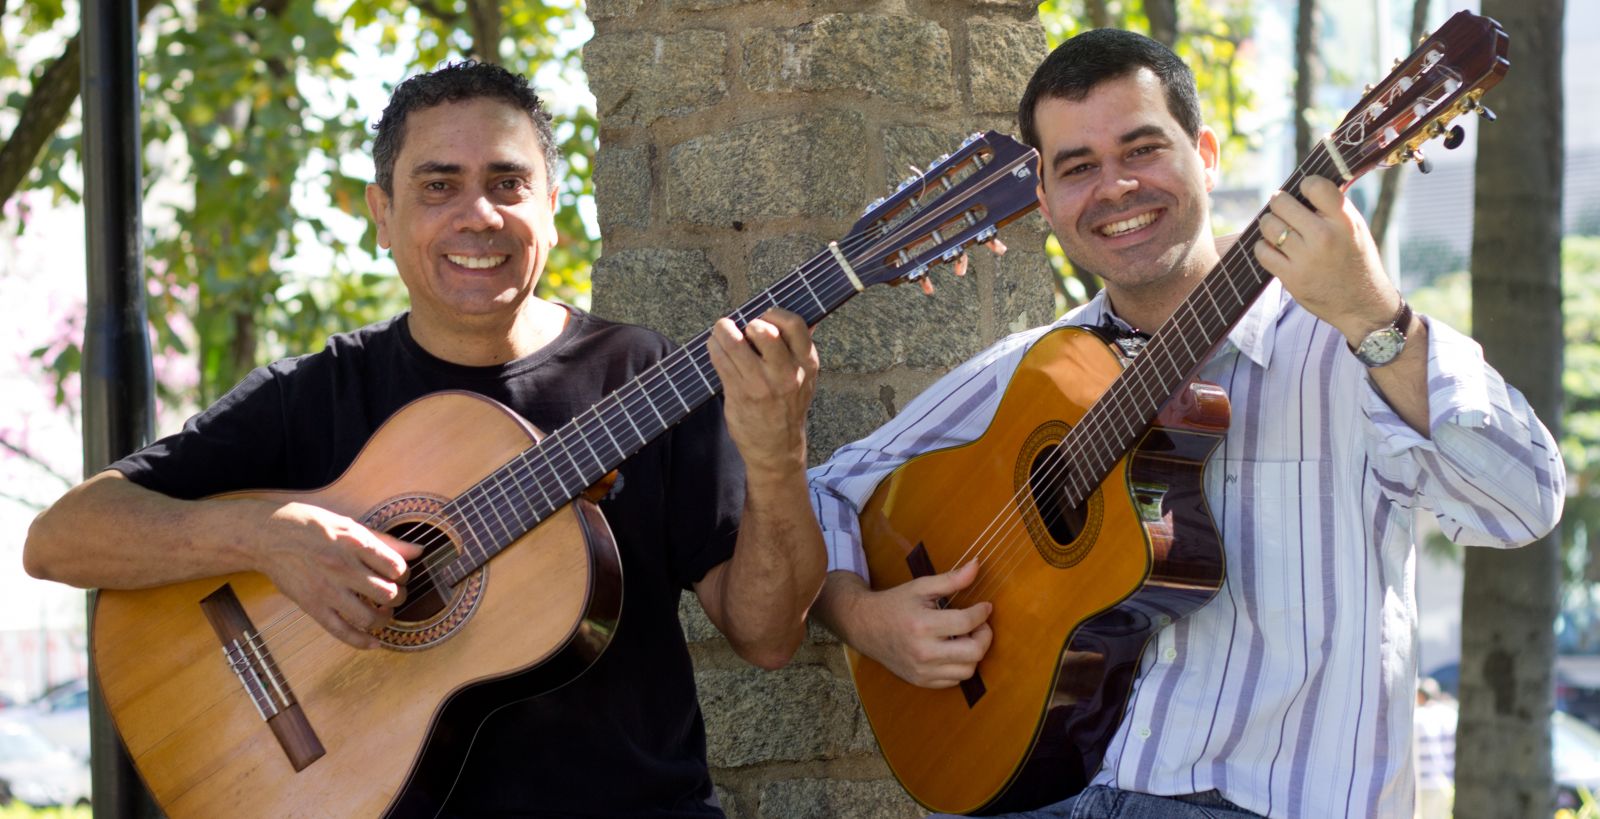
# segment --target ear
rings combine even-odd
[[[1196,149],[1203,163],[1207,192],[1214,191],[1219,179],[1220,145],[1216,132],[1207,126],[1202,126],[1196,140]]]
[[[1048,225],[1053,225],[1053,220],[1049,212],[1049,205],[1047,196],[1044,189],[1043,174],[1038,177],[1040,181],[1036,186],[1035,192],[1041,215],[1045,220]]]
[[[369,183],[365,189],[365,197],[368,208],[377,226],[377,245],[384,249],[389,249],[391,245],[391,240],[388,229],[388,220],[392,203],[390,198],[377,183]]]

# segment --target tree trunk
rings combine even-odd
[[[1526,395],[1533,409],[1559,437],[1563,356],[1560,267],[1563,136],[1562,58],[1564,1],[1483,0],[1483,13],[1500,21],[1510,35],[1512,70],[1486,100],[1502,115],[1503,123],[1480,128],[1476,162],[1474,232],[1471,267],[1473,330],[1489,362]],[[1554,644],[1552,624],[1558,610],[1560,566],[1557,532],[1520,550],[1466,549],[1462,631],[1461,706],[1456,758],[1456,816],[1463,819],[1550,816],[1553,810],[1550,722]]]
[[[1389,172],[1381,174],[1380,189],[1369,223],[1375,243],[1381,250],[1384,246],[1387,230],[1392,217],[1394,205],[1398,198],[1404,178],[1403,168],[1394,168]],[[1430,0],[1414,0],[1409,43],[1415,44],[1421,40],[1426,21]]]
[[[1314,103],[1314,92],[1320,81],[1320,62],[1317,52],[1317,0],[1298,0],[1298,8],[1295,47],[1296,78],[1294,92],[1295,153],[1297,166],[1307,157],[1314,138],[1309,116]]]
[[[1145,0],[1144,8],[1150,27],[1150,36],[1170,48],[1175,48],[1178,31],[1178,14],[1175,0]]]
[[[482,62],[500,63],[499,47],[502,37],[502,18],[498,0],[468,0],[471,28],[473,39],[469,55]]]
[[[1110,26],[1111,20],[1106,0],[1085,0],[1085,15],[1089,22],[1091,28],[1105,28]]]
[[[590,0],[584,7],[596,26],[582,58],[598,112],[599,142],[592,179],[605,252],[593,267],[593,313],[649,326],[685,341],[848,233],[862,206],[894,187],[910,165],[925,167],[975,129],[1013,130],[1017,100],[1048,46],[1032,5],[951,0],[914,4],[817,4],[807,0],[776,0],[754,17],[747,6],[707,0]],[[738,660],[689,595],[681,610],[707,725],[708,757],[722,803],[732,819],[802,816],[913,817],[925,814],[895,783],[859,714],[837,643],[818,627],[787,668],[763,673]],[[1015,329],[1043,324],[1055,316],[1043,220],[1031,215],[1000,231],[1009,251],[1001,258],[982,248],[972,251],[971,272],[958,280],[942,264],[932,274],[938,290],[930,298],[915,287],[870,287],[816,327],[824,369],[806,430],[812,464],[882,424],[937,376]]]

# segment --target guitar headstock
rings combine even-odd
[[[901,183],[894,193],[872,203],[838,247],[852,260],[853,269],[864,284],[913,282],[924,277],[930,266],[958,259],[968,245],[990,241],[999,229],[1037,206],[1037,151],[995,131],[988,131],[969,136],[956,151],[938,159],[928,170]]]
[[[1437,136],[1446,136],[1445,147],[1454,149],[1464,137],[1460,125],[1446,129],[1450,121],[1463,114],[1476,111],[1492,122],[1493,114],[1479,102],[1485,92],[1499,82],[1508,69],[1508,35],[1494,19],[1462,11],[1454,15],[1408,57],[1397,62],[1395,70],[1364,96],[1323,143],[1345,186],[1373,167],[1385,167],[1416,160],[1425,172],[1430,168],[1419,147]]]

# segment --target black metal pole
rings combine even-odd
[[[142,169],[139,112],[137,37],[137,0],[84,0],[81,7],[84,194],[88,269],[88,298],[82,373],[84,468],[86,477],[150,441],[154,417],[153,374],[148,340],[141,240]],[[94,815],[103,819],[135,819],[160,815],[136,774],[112,726],[95,682],[91,658],[91,739]],[[88,603],[92,623],[94,604],[92,591]]]

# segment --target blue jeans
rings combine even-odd
[[[1035,810],[1003,815],[1009,819],[1259,819],[1259,815],[1248,811],[1226,800],[1216,791],[1168,797],[1119,790],[1103,786],[1090,786],[1072,798]]]

